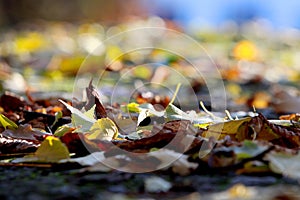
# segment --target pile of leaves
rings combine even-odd
[[[300,157],[298,153],[300,142],[300,114],[294,114],[283,116],[277,120],[269,120],[261,114],[254,113],[250,116],[234,120],[227,111],[227,117],[221,118],[210,112],[202,105],[204,111],[183,111],[173,104],[180,87],[178,87],[172,99],[166,97],[156,100],[138,95],[135,102],[121,105],[104,105],[101,101],[101,97],[91,82],[86,89],[86,100],[81,102],[55,98],[35,100],[28,92],[26,99],[8,92],[4,93],[0,99],[1,112],[0,117],[1,132],[0,137],[0,148],[1,166],[55,166],[59,165],[76,166],[78,172],[109,172],[118,170],[128,172],[142,172],[157,171],[181,175],[212,173],[260,174],[277,174],[290,177],[296,180],[300,179]]]

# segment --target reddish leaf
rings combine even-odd
[[[26,105],[27,105],[26,101],[21,97],[17,96],[17,95],[10,92],[5,92],[0,98],[0,105],[6,112],[11,111],[18,111]]]
[[[78,156],[84,156],[89,154],[90,153],[89,150],[94,149],[96,148],[91,146],[95,145],[94,144],[85,139],[83,134],[77,133],[68,132],[61,137],[60,138],[61,141],[66,144],[70,153],[75,153],[77,157]],[[86,142],[83,142],[84,141]]]

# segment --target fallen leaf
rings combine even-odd
[[[23,98],[13,93],[9,92],[5,92],[0,98],[0,105],[6,112],[11,111],[16,111],[21,109],[19,108],[23,108],[27,103]]]
[[[105,109],[101,102],[101,99],[99,94],[92,84],[92,80],[91,80],[88,87],[86,89],[87,98],[87,102],[85,108],[85,109],[89,109],[95,105],[96,105],[94,111],[95,109],[95,115],[97,119],[106,118],[107,116],[106,110]]]
[[[285,126],[274,124],[270,122],[261,114],[257,116],[252,118],[252,119],[249,125],[252,129],[254,131],[255,137],[253,137],[257,140],[262,140],[269,141],[273,143],[284,147],[293,149],[294,148],[298,148],[300,145],[300,128]]]
[[[102,119],[98,119],[92,126],[89,131],[89,133],[87,136],[88,139],[93,140],[97,139],[102,140],[109,140],[109,141],[116,138],[118,135],[118,129],[114,122],[111,119],[107,118],[100,118]]]
[[[273,153],[275,152],[268,154],[266,157],[266,159],[270,161],[269,165],[271,169],[273,172],[281,174],[285,176],[299,180],[300,180],[300,154],[294,155],[279,153]]]
[[[59,138],[67,147],[70,153],[75,153],[75,155],[76,157],[83,156],[90,154],[91,151],[94,151],[94,149],[97,149],[95,145],[90,141],[86,139],[84,134],[80,133],[72,132],[68,132]]]
[[[67,125],[63,125],[63,126],[58,127],[54,134],[53,135],[57,137],[61,137],[66,134],[69,133],[73,132],[73,131],[76,129]]]
[[[219,140],[224,138],[225,136],[229,135],[233,140],[242,141],[245,139],[249,139],[247,135],[248,135],[248,124],[251,120],[252,119],[251,117],[247,117],[247,118],[236,120],[232,120],[225,122],[218,123],[210,125],[209,124],[208,130],[203,132],[202,136],[207,138],[212,137],[213,137]]]
[[[34,155],[29,155],[22,158],[18,158],[13,160],[12,162],[16,163],[25,162],[43,162],[56,163],[61,160],[70,158],[68,149],[65,144],[60,141],[61,140],[53,136],[48,136],[41,144],[38,148]]]
[[[21,125],[14,130],[8,129],[7,129],[1,133],[4,136],[8,137],[21,139],[35,141],[43,141],[45,137],[51,135],[48,133],[33,129],[31,125],[27,124],[25,125]]]
[[[35,152],[38,147],[40,144],[40,142],[29,140],[12,138],[8,137],[4,137],[1,133],[0,135],[0,153],[6,154],[17,153],[24,153]]]
[[[11,129],[17,129],[18,127],[15,123],[2,114],[0,114],[0,123],[2,126],[3,127],[6,129],[8,128]]]
[[[248,140],[244,140],[246,141],[243,141],[242,146],[238,146],[228,147],[228,148],[233,150],[236,155],[238,160],[242,160],[242,159],[254,157],[260,154],[268,149],[269,148],[266,144],[265,146],[257,143],[253,141]]]
[[[35,155],[38,159],[39,161],[54,162],[58,162],[59,160],[69,158],[69,152],[66,146],[57,138],[52,136],[48,136],[41,144],[40,146],[35,153]]]
[[[96,121],[96,120],[87,116],[82,112],[76,108],[63,101],[64,100],[59,100],[60,102],[68,108],[68,110],[70,110],[72,114],[72,122],[74,126],[80,126],[80,130],[84,132],[85,132],[89,131],[92,126]]]

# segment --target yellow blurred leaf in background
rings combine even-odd
[[[244,40],[236,44],[236,45],[233,50],[233,56],[238,60],[245,60],[252,61],[257,59],[258,51],[258,50],[255,44],[250,41]]]
[[[117,46],[107,46],[106,55],[106,61],[107,65],[109,65],[116,61],[122,60],[122,57],[124,54],[121,49]]]
[[[47,42],[43,35],[39,33],[35,32],[31,32],[21,37],[17,37],[15,40],[15,53],[18,54],[34,52],[41,49],[41,48],[46,47]]]
[[[141,65],[136,67],[133,70],[133,75],[138,78],[144,79],[148,79],[152,76],[152,72],[150,68],[146,66]]]

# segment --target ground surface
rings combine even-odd
[[[57,170],[25,167],[0,167],[0,195],[1,199],[104,199],[102,200],[111,199],[200,199],[197,197],[205,197],[204,199],[222,198],[227,199],[233,199],[239,195],[234,192],[232,188],[239,187],[240,184],[244,185],[249,194],[247,199],[255,199],[259,196],[265,199],[296,199],[300,197],[299,187],[298,183],[290,179],[271,176],[253,176],[221,175],[194,175],[183,177],[174,177],[164,174],[133,174],[117,172],[107,174],[103,173],[78,174],[70,170],[65,171],[62,169]],[[150,193],[144,192],[144,180],[151,176],[160,176],[167,180],[173,180],[173,188],[167,193]]]

